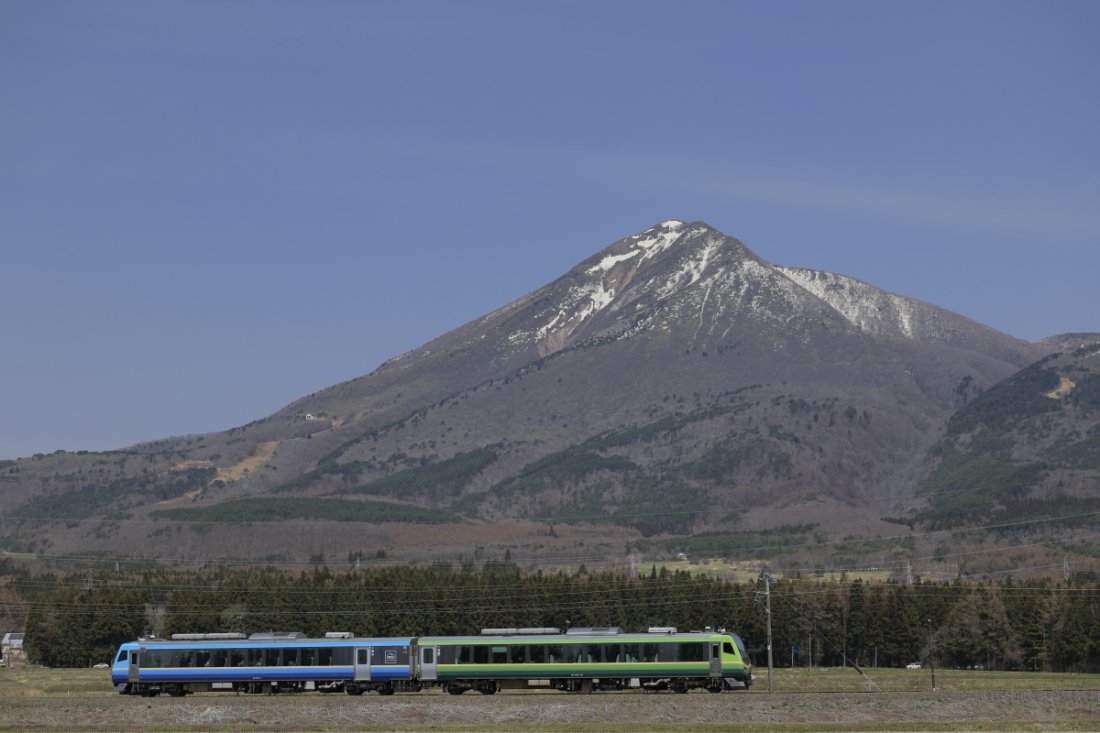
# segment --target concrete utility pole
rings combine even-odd
[[[770,694],[773,690],[772,672],[773,664],[773,655],[772,632],[770,597],[770,583],[772,579],[770,575],[764,573],[763,578],[765,582],[766,592],[766,620],[767,642],[768,670],[768,691]]]
[[[933,643],[932,620],[930,617],[928,620],[928,629],[929,661],[931,673],[931,685],[932,691],[936,691],[935,671],[934,648]]]

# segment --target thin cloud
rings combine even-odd
[[[712,163],[687,159],[605,154],[553,146],[431,139],[385,138],[325,143],[358,148],[359,153],[445,161],[451,164],[516,170],[526,176],[540,175],[599,181],[600,185],[638,188],[670,194],[681,194],[839,213],[960,232],[990,235],[1029,235],[1086,241],[1087,246],[1100,246],[1100,209],[1093,204],[1098,197],[1073,190],[1061,198],[1022,192],[1010,195],[992,196],[945,185],[937,192],[906,187],[903,177],[883,184],[867,174],[865,183],[837,182],[818,170],[777,176],[753,171],[729,172],[717,169]]]

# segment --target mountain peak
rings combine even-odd
[[[431,531],[392,530],[379,524],[393,518],[472,517],[452,525],[471,545],[513,536],[551,553],[546,534],[527,534],[536,524],[593,522],[593,529],[564,530],[559,547],[655,532],[745,532],[774,527],[813,526],[815,531],[882,531],[881,516],[927,500],[913,493],[931,467],[926,452],[945,433],[945,415],[971,402],[983,410],[999,401],[977,397],[1047,348],[1084,343],[1089,333],[1055,337],[1041,346],[1024,343],[927,303],[891,294],[846,276],[769,264],[738,241],[706,224],[670,219],[613,243],[544,286],[386,363],[372,373],[304,397],[268,418],[222,433],[150,443],[120,453],[110,461],[68,453],[22,461],[4,476],[0,513],[31,519],[57,517],[58,506],[89,517],[134,511],[136,522],[89,540],[88,526],[57,522],[48,539],[61,551],[126,548],[147,539],[168,553],[224,553],[254,541],[257,555],[284,551],[286,531],[235,525],[200,536],[146,532],[144,523],[171,517],[160,512],[202,510],[202,521],[248,504],[263,518],[278,505],[302,508],[292,532],[301,539],[288,558],[321,546],[336,551],[422,540],[435,551],[456,554]],[[1083,368],[1071,373],[1043,373],[1037,400],[1045,420],[1052,402],[1070,417],[1093,409],[1096,382]],[[1067,486],[1094,481],[1086,442],[1064,455]],[[31,552],[42,542],[37,521],[15,530]],[[323,508],[372,519],[357,524],[317,519]],[[1095,419],[1071,424],[1087,441]]]
[[[534,338],[539,355],[547,355],[579,340],[611,332],[622,335],[634,330],[663,303],[722,269],[728,269],[724,260],[732,261],[744,256],[755,258],[742,244],[701,222],[687,223],[680,220],[670,219],[612,244],[581,263],[565,276],[537,293],[536,302],[542,306],[537,313],[529,314],[538,326],[532,331],[513,333],[512,343],[522,343]]]

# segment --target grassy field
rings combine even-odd
[[[863,676],[851,668],[779,668],[772,671],[773,693],[812,693],[915,692],[932,691],[931,670],[927,668],[918,670],[865,668]],[[1100,675],[1039,672],[1008,672],[941,669],[935,669],[936,690],[942,692],[1039,690],[1092,690],[1100,692]],[[30,696],[34,697],[114,695],[108,670],[78,669],[51,669],[31,666],[0,670],[0,697]],[[745,694],[753,696],[767,693],[767,669],[757,667],[754,687]]]
[[[863,677],[852,668],[773,669],[773,690],[777,692],[909,692],[930,691],[932,687],[932,671],[927,668],[918,670],[865,668]],[[1036,672],[1007,672],[942,669],[936,668],[935,673],[936,690],[946,692],[1034,690],[1100,690],[1100,675]],[[753,692],[767,691],[767,669],[756,668],[757,680]]]
[[[730,562],[718,559],[705,559],[700,561],[689,561],[673,560],[642,564],[638,568],[638,573],[643,576],[655,571],[660,572],[662,568],[669,572],[682,571],[698,576],[705,575],[718,578],[735,579],[742,581],[756,577],[767,567],[767,563],[759,561]],[[891,578],[891,570],[853,570],[842,573],[826,573],[814,579],[829,582],[851,582],[858,579],[867,582],[885,582]]]
[[[1100,731],[1100,675],[1077,675],[936,670],[937,691],[931,691],[930,670],[868,670],[872,684],[851,669],[774,670],[772,694],[767,693],[766,669],[751,691],[713,695],[701,691],[683,695],[633,692],[574,695],[559,693],[508,692],[492,696],[470,694],[454,697],[435,690],[387,697],[308,694],[272,696],[205,693],[178,699],[119,696],[111,690],[108,670],[31,668],[0,669],[0,731],[35,730],[285,731],[290,730],[345,731],[526,731],[548,733],[555,731],[781,731],[791,733],[815,731]]]
[[[110,679],[110,670],[78,669],[52,669],[40,667],[19,665],[14,667],[0,669],[0,698],[29,696],[34,697],[105,695],[113,694]]]

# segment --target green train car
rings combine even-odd
[[[751,664],[742,641],[737,635],[723,630],[680,633],[673,629],[651,629],[645,633],[622,633],[620,629],[574,629],[562,634],[555,629],[511,629],[485,630],[481,636],[457,637],[422,637],[417,640],[417,663],[420,682],[440,685],[453,695],[472,690],[491,695],[499,690],[545,688],[576,692],[638,688],[657,691],[666,689],[682,693],[698,687],[713,692],[748,688],[752,682]]]

